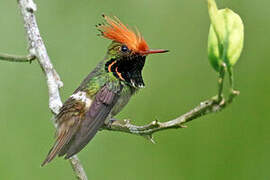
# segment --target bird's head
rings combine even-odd
[[[105,19],[105,23],[97,25],[97,27],[103,37],[112,40],[112,42],[108,48],[107,57],[108,60],[105,65],[105,71],[112,72],[114,76],[132,86],[136,88],[144,87],[144,83],[142,77],[141,72],[144,66],[146,57],[150,54],[163,53],[168,52],[168,50],[159,49],[157,50],[153,50],[149,49],[148,45],[144,39],[141,35],[138,30],[135,32],[123,24],[121,22],[117,17],[110,18],[110,17],[103,15]]]

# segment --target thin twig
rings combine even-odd
[[[127,133],[131,134],[140,135],[146,137],[153,142],[154,142],[153,137],[153,133],[164,130],[171,129],[185,128],[184,124],[188,123],[189,122],[202,116],[220,111],[223,109],[232,102],[233,98],[237,95],[235,93],[235,96],[230,96],[228,100],[226,100],[223,98],[219,101],[217,96],[216,96],[208,100],[202,102],[196,107],[183,115],[182,115],[175,119],[165,122],[160,122],[156,120],[152,122],[149,124],[142,126],[137,126],[130,123],[130,120],[117,120],[113,119],[110,123],[104,126],[103,129],[113,131],[118,131]]]
[[[4,53],[0,53],[0,60],[3,60],[13,62],[29,62],[31,63],[36,57],[33,55],[21,56],[8,54]]]
[[[39,30],[34,13],[38,9],[33,1],[34,0],[18,0],[19,7],[21,11],[23,17],[26,34],[28,39],[29,53],[37,58],[40,65],[46,77],[49,94],[49,107],[53,114],[57,114],[62,106],[62,103],[59,92],[59,88],[63,86],[63,84],[58,74],[54,68],[49,57],[45,46],[40,34]],[[87,180],[87,177],[83,167],[79,160],[77,156],[73,156],[70,160],[70,163],[78,180]]]

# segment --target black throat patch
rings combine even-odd
[[[134,54],[134,55],[123,57],[120,59],[115,59],[113,58],[106,63],[105,66],[105,70],[108,72],[112,72],[114,76],[121,80],[126,82],[130,85],[134,87],[144,87],[145,84],[144,84],[142,76],[142,70],[144,66],[145,62],[146,56],[142,56]]]

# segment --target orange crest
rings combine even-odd
[[[99,24],[101,25],[97,26],[98,30],[100,30],[102,34],[101,35],[106,38],[124,44],[131,50],[137,53],[141,53],[145,52],[149,50],[149,48],[146,42],[137,30],[137,33],[129,29],[123,24],[121,22],[117,17],[110,18],[110,17],[103,15],[107,23],[108,24]]]

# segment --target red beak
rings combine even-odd
[[[161,53],[165,53],[170,51],[168,50],[158,49],[156,50],[149,50],[142,53],[144,55],[152,54]]]

